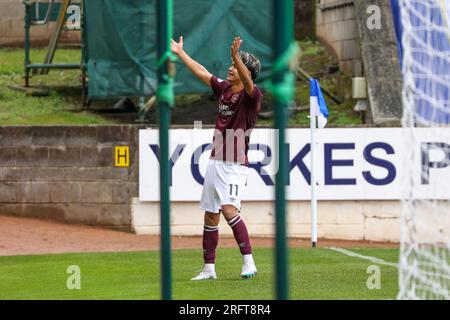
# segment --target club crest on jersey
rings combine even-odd
[[[239,95],[238,94],[234,94],[231,99],[232,104],[233,103],[237,103],[235,102],[239,99]]]

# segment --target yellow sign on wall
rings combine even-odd
[[[129,147],[127,146],[116,146],[115,149],[115,166],[118,167],[129,167]]]

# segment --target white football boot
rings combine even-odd
[[[205,266],[197,276],[191,279],[191,280],[195,281],[200,280],[213,280],[217,279],[217,277],[214,269],[214,264],[205,264]]]
[[[251,254],[249,255],[244,255],[243,258],[243,263],[242,267],[241,278],[245,279],[250,278],[256,276],[257,272],[257,269],[255,263],[254,263],[252,255]]]

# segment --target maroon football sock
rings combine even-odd
[[[203,255],[205,264],[215,264],[216,250],[218,243],[219,235],[217,226],[212,226],[204,225],[203,240]]]
[[[239,247],[241,254],[246,255],[246,254],[250,254],[252,253],[250,241],[247,228],[244,222],[239,215],[235,217],[228,221],[228,223],[232,229],[234,236],[235,239]]]

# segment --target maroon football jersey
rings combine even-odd
[[[216,119],[215,130],[213,141],[213,148],[211,154],[212,159],[245,164],[249,164],[247,155],[249,146],[250,134],[256,123],[263,95],[260,89],[255,85],[252,94],[248,95],[245,89],[234,93],[231,90],[232,85],[229,81],[221,80],[212,75],[210,82],[215,96],[219,99],[218,114]]]

